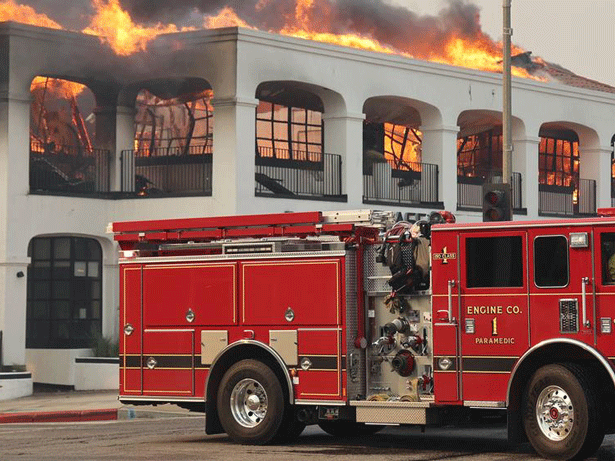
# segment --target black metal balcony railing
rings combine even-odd
[[[265,155],[257,156],[255,167],[255,196],[314,199],[337,201],[344,201],[341,184],[342,166],[341,156],[336,154],[304,153],[305,155],[293,158],[305,158],[311,160],[285,160]]]
[[[257,153],[257,164],[261,161],[267,161],[264,159],[274,159],[282,161],[310,162],[319,163],[323,163],[323,153],[319,151],[292,150],[292,152],[288,149],[258,146]]]
[[[438,191],[438,166],[434,164],[407,162],[408,170],[393,169],[390,163],[376,163],[364,165],[363,180],[363,202],[367,204],[384,204],[410,206],[421,206],[440,207]]]
[[[92,195],[108,193],[110,189],[110,150],[94,149],[87,151],[77,146],[57,146],[53,143],[45,144],[31,141],[30,152],[29,184],[31,193],[50,193],[66,195]]]
[[[121,192],[150,197],[176,195],[212,195],[212,151],[211,146],[190,146],[189,149],[177,147],[171,148],[158,148],[146,150],[124,150],[121,154]]]
[[[482,189],[484,183],[502,183],[502,173],[498,171],[491,171],[477,177],[457,176],[458,204],[458,209],[478,210],[482,209],[483,194]],[[513,211],[518,211],[522,210],[522,175],[517,172],[513,172],[511,177],[512,193],[512,205]]]
[[[574,186],[559,186],[539,184],[539,214],[546,216],[556,216],[560,217],[577,216],[588,216],[595,215],[597,211],[596,200],[596,180],[582,179],[579,182],[578,195],[575,201],[575,190]]]

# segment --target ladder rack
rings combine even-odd
[[[114,238],[123,249],[129,249],[137,243],[199,242],[204,243],[226,239],[247,238],[286,237],[304,237],[322,235],[335,235],[341,239],[361,236],[371,238],[377,237],[379,230],[386,226],[393,218],[392,213],[386,212],[374,212],[370,210],[358,211],[282,213],[276,214],[176,219],[141,221],[115,222],[109,225],[108,232],[115,234]]]

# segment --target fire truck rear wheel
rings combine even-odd
[[[233,439],[241,443],[252,444],[265,444],[271,441],[278,432],[283,418],[285,406],[282,388],[274,372],[265,364],[255,360],[249,359],[238,362],[230,367],[221,380],[217,398],[217,406],[220,422],[226,433]]]
[[[523,413],[523,423],[526,434],[532,446],[542,457],[552,459],[583,459],[598,449],[604,437],[604,429],[602,424],[599,403],[591,373],[579,366],[572,364],[550,364],[542,367],[535,372],[528,384],[524,400]]]
[[[384,428],[384,426],[374,425],[369,425],[352,421],[336,420],[331,421],[319,421],[318,426],[324,431],[330,435],[343,438],[367,436],[375,434]]]

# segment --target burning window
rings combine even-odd
[[[256,132],[257,156],[264,158],[316,162],[321,162],[324,149],[323,136],[323,121],[321,112],[304,108],[281,105],[265,101],[260,101],[256,116]]]
[[[490,178],[495,175],[501,175],[502,163],[502,129],[499,127],[476,134],[469,135],[458,139],[457,144],[457,156],[458,176],[465,177],[479,177]]]
[[[422,134],[418,129],[410,127],[388,123],[384,123],[384,157],[393,169],[420,171],[422,139]]]
[[[555,135],[541,136],[539,148],[539,183],[543,185],[559,186],[564,187],[574,187],[575,192],[578,191],[579,177],[579,143],[577,135],[572,132]]]
[[[194,94],[187,94],[165,99],[155,95],[147,90],[142,90],[138,95],[136,105],[137,110],[136,121],[135,148],[137,155],[146,157],[164,155],[211,154],[213,139],[213,107],[211,103],[213,92],[209,88]]]
[[[36,153],[59,154],[78,154],[91,153],[93,149],[92,139],[94,132],[93,118],[88,115],[92,113],[94,106],[94,97],[92,92],[88,90],[86,86],[79,83],[60,79],[38,76],[31,82],[31,92],[32,98],[30,128],[31,151]]]
[[[388,162],[393,170],[412,171],[420,172],[422,157],[422,133],[416,128],[406,125],[387,122],[381,123],[369,120],[364,123],[363,134],[364,156],[364,170],[367,174],[371,174],[371,167],[373,163]]]

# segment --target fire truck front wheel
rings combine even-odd
[[[233,439],[241,443],[252,444],[265,444],[271,441],[278,432],[285,409],[283,392],[280,384],[274,372],[265,364],[255,360],[249,359],[238,362],[230,367],[221,380],[217,398],[217,406],[220,422],[226,433]]]
[[[599,400],[596,393],[596,387],[592,381],[591,374],[584,369],[574,364],[550,364],[542,367],[535,372],[527,386],[523,410],[523,423],[526,434],[532,446],[542,457],[552,459],[583,459],[598,449],[604,437],[604,429],[601,423]]]

